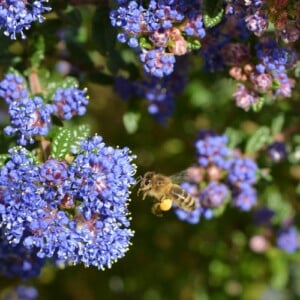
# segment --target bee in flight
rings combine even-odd
[[[155,201],[152,207],[152,211],[155,215],[162,216],[162,211],[167,211],[171,209],[173,202],[180,208],[186,211],[193,211],[196,207],[196,203],[197,199],[192,196],[179,185],[173,182],[172,178],[164,175],[153,172],[146,172],[140,179],[140,185],[138,191],[138,195],[141,191],[143,195],[143,201],[147,196],[154,197]]]

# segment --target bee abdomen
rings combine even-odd
[[[183,189],[179,186],[175,185],[173,185],[170,191],[171,194],[176,205],[185,210],[186,210],[190,211],[195,209],[195,198],[193,197]]]

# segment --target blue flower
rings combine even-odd
[[[205,207],[211,208],[215,208],[223,205],[228,197],[230,196],[229,191],[226,185],[222,184],[213,181],[208,184],[208,186],[204,188],[201,192],[200,196],[200,203]]]
[[[58,89],[55,93],[53,99],[55,112],[59,118],[63,119],[68,120],[77,115],[81,116],[86,113],[86,107],[88,104],[88,99],[86,95],[86,90],[82,90],[72,87],[74,88]]]
[[[231,154],[230,150],[227,146],[228,139],[225,135],[219,136],[212,136],[208,135],[203,138],[198,139],[195,144],[198,157],[198,162],[200,166],[207,167],[210,165],[215,165],[223,169],[228,169],[229,165],[229,161],[228,159]]]
[[[0,97],[4,99],[4,101],[8,104],[12,104],[13,102],[17,102],[24,98],[27,98],[28,94],[28,89],[27,91],[26,85],[23,78],[21,76],[13,74],[14,73],[9,73],[7,74],[6,74],[4,79],[0,82]]]
[[[47,5],[47,1],[43,0],[35,0],[30,2],[28,1],[16,0],[12,1],[8,0],[3,0],[0,4],[0,29],[4,30],[4,34],[8,36],[12,39],[16,39],[16,35],[20,34],[23,39],[26,37],[23,31],[27,30],[31,27],[31,23],[35,21],[42,22],[43,20],[42,14],[51,10],[51,8]]]
[[[267,151],[268,151],[268,155],[271,160],[275,162],[279,162],[285,159],[287,155],[287,151],[286,146],[284,142],[273,142],[273,143],[269,145]]]
[[[40,273],[41,269],[46,261],[41,259],[36,256],[37,250],[36,248],[27,249],[22,243],[14,246],[6,240],[6,238],[1,229],[0,231],[0,273],[5,276],[10,278],[17,277],[26,280],[30,278],[37,277]],[[20,299],[25,299],[24,297]]]
[[[255,162],[252,159],[248,158],[242,158],[236,157],[232,159],[228,172],[228,179],[230,183],[236,186],[239,186],[244,184],[251,185],[255,183],[257,179],[256,176],[257,170],[257,166]]]
[[[52,124],[51,121],[51,113],[53,113],[53,106],[48,104],[44,104],[42,98],[36,96],[33,99],[29,98],[24,98],[17,102],[13,102],[10,104],[8,113],[9,113],[11,125],[7,126],[4,130],[5,133],[10,136],[17,134],[18,140],[19,145],[26,145],[34,142],[34,136],[39,135],[45,136],[48,132]]]
[[[241,188],[233,189],[232,196],[233,197],[232,201],[232,205],[236,207],[237,207],[243,211],[248,211],[256,204],[257,200],[257,192],[252,186],[245,184],[240,187]]]
[[[277,238],[276,242],[277,246],[283,250],[288,253],[293,253],[298,249],[299,245],[299,241],[297,229],[293,226],[291,227],[285,228],[278,231]]]
[[[72,162],[60,161],[51,158],[37,166],[26,149],[17,147],[10,150],[10,159],[1,169],[0,175],[1,189],[0,214],[0,224],[7,240],[13,245],[19,246],[21,242],[26,249],[35,249],[36,256],[42,259],[47,257],[54,258],[69,264],[75,264],[82,263],[86,266],[95,266],[101,269],[108,267],[119,258],[123,257],[129,246],[133,232],[130,228],[129,212],[127,208],[130,193],[129,187],[136,182],[134,178],[135,166],[131,163],[134,158],[128,148],[116,149],[105,145],[101,137],[96,136],[82,142],[81,149]]]

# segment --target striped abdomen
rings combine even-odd
[[[189,211],[194,210],[196,205],[195,200],[196,199],[178,185],[173,184],[169,192],[173,201],[174,201],[176,205],[184,210]]]

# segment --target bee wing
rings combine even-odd
[[[171,179],[173,183],[178,184],[185,182],[190,183],[199,183],[202,181],[203,177],[203,171],[201,167],[196,166],[192,166],[192,167],[170,176],[170,180]]]

